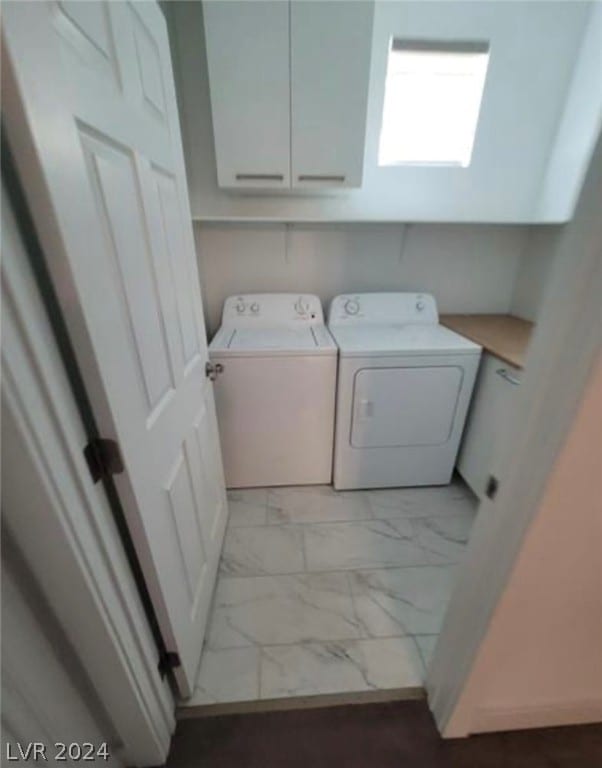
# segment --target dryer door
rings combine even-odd
[[[369,368],[359,370],[356,374],[354,383],[353,418],[351,433],[351,445],[356,448],[419,446],[442,445],[448,441],[452,433],[458,400],[463,378],[463,369],[456,366],[430,366],[424,367]]]

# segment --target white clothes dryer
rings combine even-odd
[[[428,294],[410,293],[372,293],[338,296],[330,303],[329,328],[339,348],[334,468],[334,487],[340,489],[392,487],[447,484],[451,479],[481,354],[480,346],[439,324],[435,299]]]
[[[226,483],[229,488],[284,485],[326,484],[331,482],[336,384],[337,348],[325,325],[321,303],[317,296],[293,294],[253,294],[229,297],[224,304],[221,326],[209,346],[210,361],[221,371],[216,379],[215,396]]]

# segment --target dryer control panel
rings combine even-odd
[[[244,294],[228,297],[224,304],[222,316],[222,325],[239,328],[296,327],[307,325],[322,325],[324,321],[321,303],[317,296],[308,294],[279,293],[281,294]]]
[[[377,293],[348,294],[336,296],[332,301],[329,310],[328,325],[349,325],[372,324],[385,325],[428,324],[438,324],[439,318],[435,299],[432,295],[424,293],[408,293],[404,292],[388,293]]]

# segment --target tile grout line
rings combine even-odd
[[[262,701],[262,673],[264,662],[263,644],[257,644],[257,701]],[[269,520],[269,490],[266,494],[266,499],[264,511],[265,515],[266,526],[270,525]],[[305,557],[304,552],[302,552],[304,568],[305,566]],[[303,534],[301,537],[303,548]]]
[[[389,634],[380,636],[352,637],[342,637],[326,639],[321,639],[317,638],[313,639],[300,640],[289,642],[263,643],[256,643],[248,645],[230,646],[219,648],[212,647],[208,649],[214,652],[221,652],[256,648],[260,651],[264,649],[286,647],[304,646],[310,644],[347,643],[355,643],[376,642],[384,640],[409,639],[415,640],[416,637],[438,637],[440,633],[426,633]],[[419,649],[418,652],[421,657]]]
[[[413,534],[412,541],[415,541],[416,545],[422,552],[428,563],[432,567],[436,567],[436,563],[430,561],[439,553],[435,553],[425,547],[423,543],[420,540],[420,530],[416,530],[415,522],[410,522]],[[459,563],[444,563],[444,565],[456,565]],[[466,544],[463,544],[464,548],[466,547]],[[442,557],[444,556],[440,555]]]
[[[422,681],[424,685],[426,679],[427,669],[427,665],[421,651],[415,635],[410,635],[411,639],[415,648],[418,658],[422,668]]]
[[[351,573],[356,573],[359,571],[348,571],[344,573],[346,574],[347,580],[351,602],[352,610],[358,626],[359,632],[365,632],[366,636],[366,639],[370,639],[371,637],[368,633],[367,626],[360,620],[358,612],[351,579]]]
[[[257,700],[261,700],[262,696],[262,678],[263,656],[263,646],[259,645],[257,650],[258,654],[257,667]]]
[[[384,565],[362,566],[359,568],[354,568],[330,570],[310,570],[279,572],[267,573],[269,572],[258,572],[231,574],[220,570],[218,578],[235,580],[236,579],[250,579],[288,577],[339,574],[343,574],[353,572],[365,572],[399,570],[429,568],[450,568],[460,566],[460,561],[452,562],[427,562],[415,565]],[[422,545],[417,545],[422,549]]]
[[[467,515],[468,510],[461,512],[455,512],[447,514],[424,514],[402,515],[395,515],[388,517],[376,517],[372,511],[372,517],[360,518],[353,518],[342,520],[292,521],[290,520],[279,522],[235,525],[229,527],[234,529],[275,528],[289,526],[311,526],[353,524],[360,524],[370,522],[390,522],[424,520],[441,519],[447,520],[457,518],[462,518]],[[267,507],[266,512],[270,509],[277,509],[281,511],[287,511],[281,508],[273,508]],[[474,522],[476,516],[476,512],[470,512]]]
[[[305,531],[301,528],[301,546],[303,565],[305,574],[310,572],[308,568],[307,561],[306,541],[305,538]]]
[[[236,574],[225,573],[220,571],[219,576],[220,579],[242,579],[275,578],[282,576],[290,576],[344,574],[355,572],[364,572],[429,568],[455,568],[461,563],[461,559],[447,562],[427,562],[419,564],[407,565],[382,565],[384,564],[362,566],[358,568],[343,568],[328,570],[321,569],[317,570],[292,571],[268,573],[264,572],[260,573]],[[420,544],[415,545],[424,552],[428,551]]]
[[[424,674],[424,682],[426,682],[426,676],[428,672],[428,665],[417,640],[416,636],[412,636],[419,656],[423,666]],[[436,635],[437,638],[440,635]]]

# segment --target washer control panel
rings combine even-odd
[[[298,294],[286,293],[284,294],[244,294],[228,297],[224,304],[222,316],[222,324],[239,327],[296,327],[300,325],[318,325],[324,322],[322,307],[318,297],[310,294]]]
[[[435,300],[432,295],[423,293],[400,293],[382,293],[348,294],[337,296],[332,300],[329,310],[328,321],[329,325],[380,324],[392,324],[396,325],[413,324],[438,324],[438,314]]]

